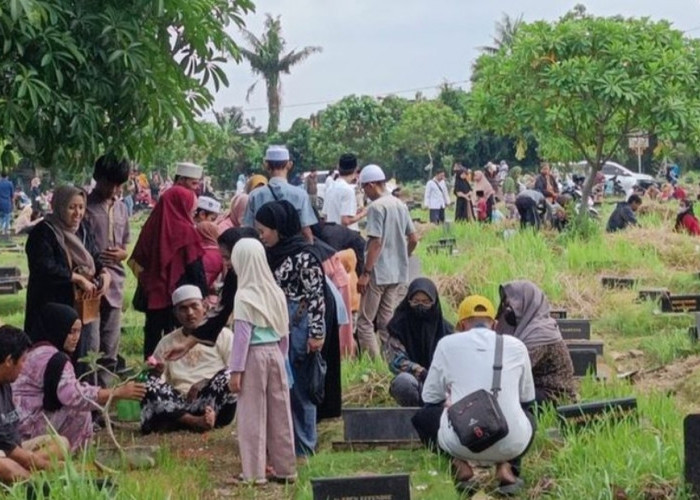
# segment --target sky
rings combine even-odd
[[[593,1],[529,0],[431,0],[258,0],[255,14],[245,16],[247,28],[259,37],[266,14],[280,15],[288,50],[310,46],[320,46],[324,49],[293,68],[291,74],[282,76],[282,96],[281,129],[286,131],[297,117],[306,117],[349,94],[379,96],[394,94],[404,97],[414,97],[417,88],[428,97],[435,95],[437,86],[448,81],[466,89],[471,65],[480,53],[478,47],[491,44],[495,24],[505,12],[512,17],[522,14],[525,21],[556,20],[578,3],[583,3],[591,14],[603,16],[619,15],[669,20],[676,28],[688,32],[689,36],[700,36],[700,0],[597,0]],[[223,66],[231,84],[217,93],[213,109],[217,111],[229,106],[243,107],[247,117],[253,117],[257,125],[267,127],[267,113],[264,82],[259,83],[249,102],[245,100],[247,88],[257,79],[245,61],[239,64],[229,63]],[[244,42],[236,28],[229,28],[236,42]],[[213,119],[211,112],[204,118]]]

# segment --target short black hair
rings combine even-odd
[[[129,163],[126,159],[118,160],[113,154],[110,153],[100,156],[95,163],[94,167],[93,176],[94,180],[104,180],[111,183],[120,185],[124,183],[128,180],[130,168]]]
[[[639,195],[635,194],[633,194],[628,198],[627,203],[630,204],[642,204],[642,199]]]
[[[8,175],[7,171],[4,168],[0,173],[0,177],[7,177]]]
[[[0,362],[4,362],[8,356],[16,363],[21,357],[31,346],[31,341],[25,332],[19,328],[9,325],[0,326]]]
[[[349,170],[353,170],[357,168],[357,156],[351,153],[346,153],[341,155],[338,161],[338,165],[339,169],[345,171]]]
[[[286,167],[288,161],[286,160],[279,161],[265,160],[267,165],[270,170],[280,170]]]
[[[435,175],[438,175],[442,173],[445,173],[445,169],[441,168],[439,168],[435,170]]]

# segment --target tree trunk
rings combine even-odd
[[[268,135],[276,133],[279,127],[280,111],[280,95],[278,81],[276,78],[266,80],[269,118],[267,131]]]
[[[587,176],[583,187],[581,203],[578,215],[579,220],[583,220],[589,216],[588,204],[588,200],[591,194],[595,179],[597,173],[603,168],[599,158],[596,161],[596,166],[591,166],[589,175]]]

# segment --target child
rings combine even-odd
[[[487,205],[487,201],[484,195],[484,191],[478,190],[480,191],[476,191],[477,200],[476,205],[477,216],[479,221],[486,221],[488,217],[487,210],[488,212]]]
[[[231,258],[233,269],[238,277],[238,287],[234,301],[234,345],[229,366],[231,370],[230,388],[232,393],[239,393],[237,419],[239,448],[242,466],[241,481],[257,485],[266,484],[266,449],[273,472],[271,479],[277,482],[293,482],[296,478],[296,463],[290,402],[289,386],[283,354],[287,352],[289,328],[289,319],[285,295],[277,285],[268,264],[264,247],[258,240],[243,238],[234,246]]]

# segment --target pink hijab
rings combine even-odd
[[[222,233],[226,230],[232,228],[238,228],[243,226],[243,217],[246,210],[249,197],[247,193],[241,193],[235,195],[232,199],[228,216],[218,223],[219,232]]]

